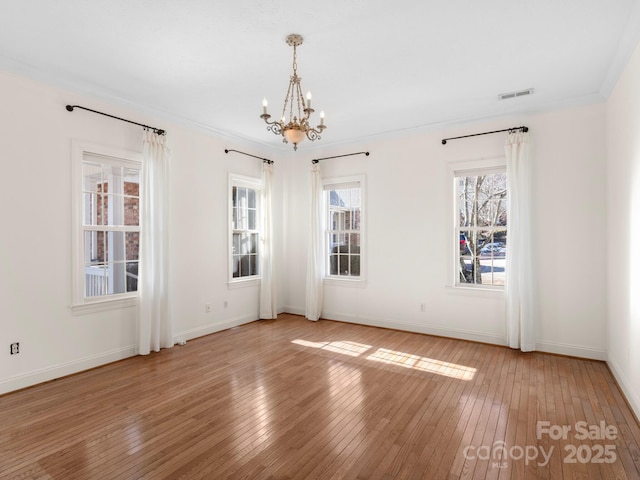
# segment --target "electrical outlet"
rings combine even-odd
[[[226,299],[224,302],[224,308],[227,308],[228,306],[228,302]]]
[[[422,303],[421,305],[420,303],[420,311],[422,312],[426,312],[426,304]]]
[[[10,353],[11,355],[18,354],[19,352],[19,342],[15,342],[10,345]]]
[[[212,305],[210,304],[205,304],[205,313],[210,313],[212,310]]]

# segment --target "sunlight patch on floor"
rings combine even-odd
[[[366,358],[369,360],[419,370],[449,377],[468,381],[473,379],[476,372],[475,368],[465,366],[401,352],[381,348]]]
[[[318,342],[313,342],[300,339],[292,340],[292,343],[303,346],[316,348],[356,357],[360,355],[371,348],[371,346],[349,341]]]
[[[468,381],[473,379],[477,370],[471,367],[429,358],[407,353],[383,348],[379,348],[365,359],[369,360],[422,371],[445,376],[457,379]],[[295,339],[292,343],[302,346],[325,350],[354,357],[358,357],[368,350],[372,348],[372,346],[349,341],[316,342],[300,339]]]

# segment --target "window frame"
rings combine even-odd
[[[322,220],[324,261],[324,283],[329,285],[356,286],[362,287],[366,285],[367,279],[366,216],[366,178],[364,174],[358,175],[324,178],[322,180],[322,207],[323,215]],[[360,237],[360,276],[330,275],[330,247],[329,236],[331,232],[329,222],[329,206],[328,195],[329,187],[338,187],[342,186],[346,187],[357,184],[360,189],[360,227],[358,233]]]
[[[228,289],[256,285],[260,283],[261,277],[261,266],[263,233],[262,229],[263,221],[263,195],[264,183],[262,178],[252,177],[233,173],[229,173],[227,198],[228,200],[228,232],[227,237],[228,241],[227,256],[228,271],[227,280]],[[258,237],[257,248],[257,255],[256,263],[259,274],[241,277],[233,277],[233,260],[234,252],[233,237],[234,233],[239,231],[242,232],[257,233]],[[256,229],[252,230],[248,229],[234,229],[233,218],[233,187],[246,188],[252,189],[256,191]]]
[[[72,213],[71,258],[72,274],[71,272],[72,286],[71,310],[74,315],[78,315],[108,310],[135,306],[138,302],[138,291],[110,294],[91,297],[85,297],[85,266],[84,235],[87,230],[84,225],[83,210],[84,206],[83,187],[84,183],[83,172],[83,165],[86,155],[104,158],[107,163],[137,170],[142,176],[142,153],[92,143],[72,140]],[[143,211],[141,198],[140,197],[138,211],[141,216]],[[139,224],[136,230],[141,231],[142,218],[139,218]]]
[[[447,231],[447,238],[449,265],[446,285],[458,291],[471,291],[503,294],[505,285],[490,285],[466,283],[460,282],[459,274],[460,270],[459,256],[460,246],[460,233],[458,205],[458,178],[466,176],[473,176],[500,173],[506,173],[506,156],[486,158],[471,160],[449,162],[447,172],[450,188],[448,195],[448,203],[450,215],[450,227]],[[510,219],[507,217],[506,231],[508,236]]]

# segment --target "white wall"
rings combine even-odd
[[[334,151],[322,151],[324,156],[368,150],[372,155],[348,157],[320,162],[324,177],[365,174],[367,183],[367,285],[363,288],[331,285],[325,287],[323,317],[340,320],[501,344],[505,344],[504,300],[501,292],[481,292],[453,288],[447,285],[451,234],[450,211],[447,207],[450,185],[446,166],[452,162],[504,156],[505,135],[490,135],[441,144],[441,138],[498,129],[523,124],[530,126],[534,152],[533,181],[535,249],[538,308],[537,346],[540,350],[599,359],[606,359],[605,243],[605,180],[604,105],[593,105],[585,107],[469,125],[453,130],[412,135],[347,146]],[[307,238],[309,159],[301,155],[299,159],[289,159],[287,190],[302,200],[290,207],[287,232],[287,297],[284,301],[287,311],[304,313],[304,292]],[[426,304],[426,312],[420,312],[420,304]]]
[[[638,245],[640,241],[640,93],[637,88],[640,83],[640,46],[635,51],[607,103],[607,125],[608,243],[608,318],[609,326],[608,363],[636,413],[640,417],[640,276],[636,267],[640,264],[640,251]]]
[[[144,117],[139,113],[6,73],[0,73],[2,147],[0,185],[0,217],[2,221],[0,244],[0,393],[19,388],[135,354],[136,332],[136,308],[128,308],[84,315],[73,315],[71,311],[71,139],[140,152],[142,128],[80,110],[69,113],[64,108],[66,104],[77,104],[166,129],[172,153],[172,230],[171,243],[173,309],[176,336],[187,339],[257,319],[258,313],[258,289],[254,287],[229,290],[227,286],[227,204],[229,172],[260,177],[261,161],[250,157],[224,152],[224,148],[234,148],[261,156],[267,156],[253,147],[181,127],[162,119]],[[276,174],[274,187],[277,225],[282,221],[282,179]],[[9,356],[9,344],[20,341],[20,354]],[[205,303],[212,303],[212,313],[205,313]]]
[[[173,154],[172,205],[172,290],[176,337],[192,338],[258,318],[258,287],[227,289],[227,184],[229,172],[259,177],[260,160],[223,152],[226,146],[275,159],[275,197],[276,253],[282,260],[277,270],[279,310],[303,314],[305,293],[310,158],[368,150],[372,155],[322,161],[324,176],[365,174],[367,183],[367,285],[363,288],[327,286],[324,311],[328,318],[504,344],[503,294],[461,291],[447,286],[449,226],[447,165],[451,162],[503,155],[504,135],[493,135],[441,144],[440,138],[524,124],[530,126],[534,147],[534,222],[538,271],[539,349],[599,359],[606,357],[605,254],[605,187],[604,104],[468,125],[435,133],[412,133],[328,149],[317,146],[278,156],[249,145],[189,128],[7,73],[0,75],[3,108],[0,119],[3,136],[0,215],[3,222],[0,238],[0,351],[0,393],[135,354],[135,308],[73,316],[69,307],[71,296],[71,139],[140,151],[141,128],[84,111],[66,112],[65,104],[78,104],[167,129]],[[10,357],[8,345],[19,340],[22,352]],[[214,311],[205,314],[204,303],[211,303]]]

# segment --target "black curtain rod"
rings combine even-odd
[[[274,164],[274,161],[243,152],[237,150],[229,149],[225,149],[225,153],[234,152],[248,156],[258,159],[262,160],[264,162],[262,163]]]
[[[369,156],[370,152],[355,152],[357,153],[353,153],[347,154],[334,156],[316,159],[312,159],[312,163],[315,164],[322,160],[332,159],[337,158],[349,156],[364,154],[364,155]]]
[[[129,120],[122,118],[91,109],[77,105],[66,105],[66,111],[73,112],[75,107],[84,110],[105,116],[122,121],[140,126],[151,130],[155,133],[159,135],[166,135],[166,130],[160,129]]]
[[[480,133],[449,138],[447,138],[442,140],[442,144],[445,145],[448,140],[452,140],[471,137],[484,135],[498,133],[503,132],[507,132],[507,131],[511,133],[520,130],[523,132],[528,132],[529,128],[525,126],[520,126],[518,127],[513,127],[506,129]]]

